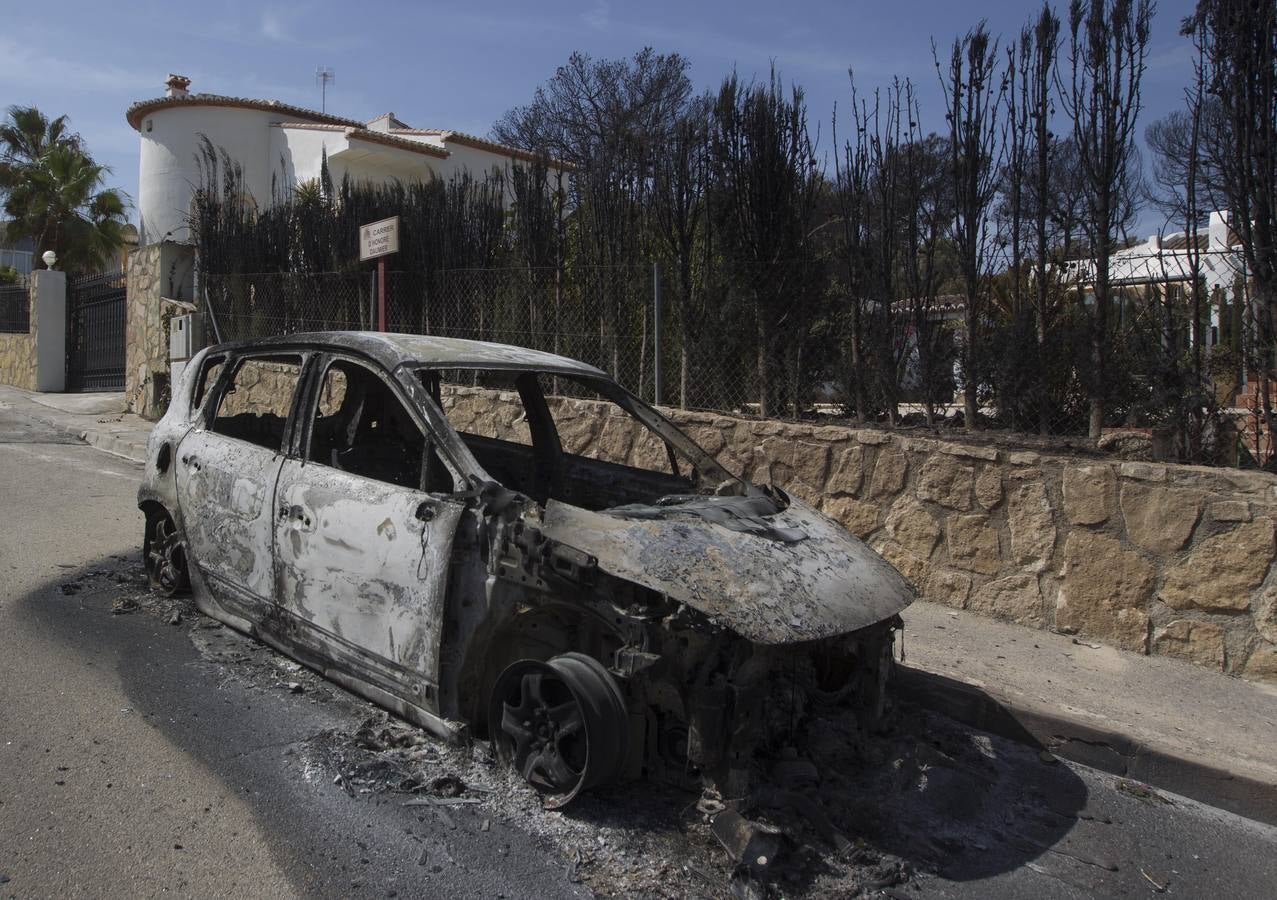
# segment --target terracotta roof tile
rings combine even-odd
[[[286,113],[313,122],[363,128],[365,123],[272,100],[266,100],[197,93],[182,97],[162,97],[135,102],[126,110],[126,119],[135,130],[139,130],[142,119],[148,114],[163,108],[183,106],[211,106],[254,109],[270,112]]]
[[[131,127],[139,131],[143,117],[158,110],[172,107],[201,106],[241,108],[284,113],[303,121],[278,123],[287,127],[308,127],[323,126],[335,131],[350,129],[350,135],[357,139],[399,147],[446,159],[447,151],[436,146],[402,138],[395,138],[395,134],[439,137],[444,143],[451,142],[530,162],[537,158],[536,154],[462,132],[442,129],[423,129],[393,126],[389,132],[372,131],[366,125],[390,115],[392,123],[403,124],[393,113],[382,114],[366,123],[273,100],[266,100],[199,93],[180,97],[161,97],[132,103],[126,112],[126,118]],[[573,166],[560,160],[548,158],[549,166],[569,172]]]
[[[400,128],[393,128],[390,133],[398,133],[440,137],[445,143],[452,142],[527,161],[534,161],[538,155],[529,151],[502,144],[462,132],[442,129]],[[566,171],[571,170],[571,165],[551,157],[546,157],[550,166]]]

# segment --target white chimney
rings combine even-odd
[[[165,96],[172,98],[185,98],[189,96],[188,88],[192,79],[185,76],[170,73],[165,83],[166,87]]]

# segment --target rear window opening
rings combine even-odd
[[[418,375],[481,466],[505,487],[524,493],[540,503],[554,499],[594,511],[632,504],[650,504],[674,496],[741,492],[743,485],[656,412],[607,382],[543,372],[478,369],[420,369]]]

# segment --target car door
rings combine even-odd
[[[436,450],[423,421],[393,383],[371,365],[337,355],[316,366],[299,433],[300,455],[284,461],[278,478],[276,537],[276,596],[298,639],[339,669],[431,711],[435,708],[443,611],[453,539],[465,506],[453,489],[464,482]]]
[[[176,455],[176,487],[190,561],[216,600],[231,612],[257,622],[272,610],[274,597],[273,561],[274,493],[288,435],[290,415],[301,381],[303,355],[293,353],[246,355],[230,361],[208,402],[206,412],[178,444]]]

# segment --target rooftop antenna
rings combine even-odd
[[[330,67],[322,66],[316,68],[315,75],[316,82],[321,84],[321,112],[326,112],[326,90],[329,83],[335,81],[335,71]]]

